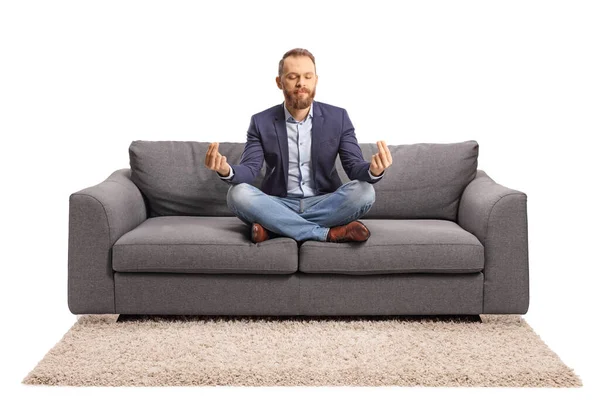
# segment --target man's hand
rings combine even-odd
[[[217,171],[221,176],[228,176],[230,169],[230,165],[226,161],[226,157],[222,155],[218,152],[218,142],[214,142],[209,145],[206,155],[205,160],[205,166],[211,170]]]
[[[370,168],[369,169],[372,175],[376,176],[380,176],[392,163],[392,157],[390,152],[385,142],[386,141],[377,141],[378,149],[379,149],[378,153],[372,156]]]

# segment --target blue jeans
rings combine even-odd
[[[372,184],[364,181],[353,180],[341,186],[334,192],[305,198],[283,197],[268,195],[254,186],[246,183],[231,184],[227,194],[227,204],[230,210],[240,219],[250,227],[255,222],[260,223],[263,227],[271,232],[270,238],[282,236],[290,237],[298,241],[314,240],[321,241],[326,241],[330,227],[344,225],[358,219],[369,211],[375,201],[375,191]]]

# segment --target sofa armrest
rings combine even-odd
[[[525,314],[529,306],[528,228],[527,221],[527,196],[523,192],[505,187],[495,182],[483,170],[478,170],[475,179],[469,183],[462,194],[459,206],[457,221],[460,226],[477,237],[484,247],[485,265],[484,263],[483,314]]]
[[[71,194],[69,198],[68,261],[68,307],[73,314],[109,314],[116,313],[112,264],[112,246],[124,234],[133,229],[147,219],[147,211],[144,199],[140,191],[130,178],[131,173],[129,168],[115,171],[105,180],[97,185],[86,188]]]

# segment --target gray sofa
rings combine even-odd
[[[250,241],[250,228],[232,213],[227,204],[227,192],[231,186],[203,165],[208,142],[160,141],[132,141],[129,150],[131,167],[117,170],[100,183],[69,195],[68,281],[68,305],[72,314],[252,315],[437,315],[526,314],[529,304],[528,246],[526,194],[494,182],[484,171],[477,169],[478,143],[473,140],[457,143],[424,143],[388,146],[394,161],[382,179],[374,184],[377,199],[369,212],[360,219],[372,232],[368,242],[335,243],[314,241],[298,242],[289,237],[279,237],[255,244]],[[222,142],[218,149],[232,165],[240,161],[245,143]],[[375,143],[360,143],[365,161],[378,151]],[[350,180],[337,157],[336,172],[343,184]],[[264,164],[253,185],[259,188],[270,167]]]

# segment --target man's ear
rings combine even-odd
[[[280,81],[280,78],[278,77],[276,77],[276,83],[279,89],[283,89],[282,88]]]

